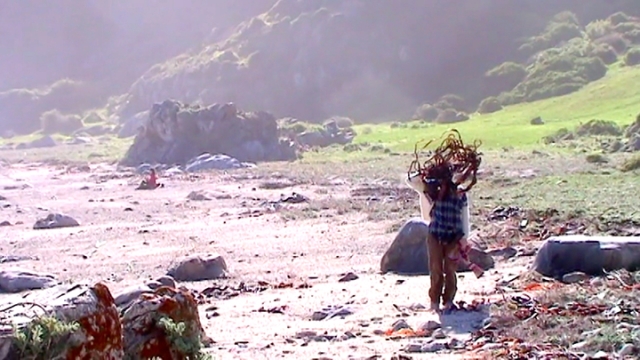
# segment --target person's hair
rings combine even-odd
[[[425,178],[434,178],[440,180],[442,184],[446,183],[456,189],[469,179],[469,185],[460,189],[465,192],[471,189],[477,181],[477,171],[481,163],[481,154],[476,150],[480,145],[479,140],[470,145],[464,144],[458,131],[453,129],[447,137],[442,141],[441,145],[432,152],[430,157],[425,162],[421,164],[418,156],[418,143],[415,147],[415,160],[410,164],[409,172],[419,172]],[[423,149],[431,144],[432,140],[422,147]]]

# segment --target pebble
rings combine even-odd
[[[597,277],[590,280],[590,285],[596,287],[600,287],[604,285],[604,283],[602,279],[598,277]]]
[[[580,351],[586,348],[589,344],[589,342],[587,341],[580,341],[582,342],[575,343],[571,345],[571,349],[575,350]]]
[[[609,359],[609,355],[607,352],[601,351],[599,351],[593,355],[592,358],[592,359],[596,360],[597,359],[606,360],[604,359]]]
[[[447,337],[446,335],[441,328],[434,330],[432,336],[435,339],[443,339]]]
[[[441,324],[436,321],[430,320],[424,323],[419,326],[419,330],[428,331],[432,331],[441,328]]]
[[[562,280],[562,282],[569,284],[572,284],[584,281],[589,279],[591,277],[583,272],[579,272],[575,271],[577,272],[573,272],[563,275]]]
[[[494,343],[488,343],[482,346],[482,350],[487,351],[495,350],[503,348],[503,346],[502,344]]]

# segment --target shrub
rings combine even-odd
[[[617,61],[618,57],[616,51],[609,44],[604,43],[596,46],[593,50],[591,54],[592,55],[600,59],[605,64],[611,64]]]
[[[606,20],[609,22],[614,26],[625,22],[630,22],[631,18],[623,12],[618,12],[609,16]]]
[[[629,50],[624,57],[624,61],[625,65],[630,66],[640,65],[640,47],[635,47],[630,49]]]
[[[429,104],[424,104],[419,106],[416,110],[414,117],[415,119],[419,119],[429,121],[433,121],[438,117],[439,113],[440,112],[438,108]]]
[[[612,33],[601,38],[597,39],[596,44],[607,44],[611,46],[618,54],[622,54],[626,51],[629,46],[629,42],[622,34],[616,33]]]
[[[468,120],[469,116],[461,112],[458,112],[453,109],[447,109],[442,111],[441,111],[435,121],[438,123],[446,124],[459,122]]]
[[[491,96],[493,97],[484,98],[486,99],[482,100],[478,107],[478,113],[483,114],[493,113],[502,109],[502,106],[498,98]]]
[[[623,172],[627,172],[640,169],[640,154],[634,154],[632,157],[625,160],[623,164],[622,165],[621,169]]]
[[[339,117],[334,117],[329,120],[331,120],[335,121],[336,125],[341,129],[348,129],[352,128],[354,124],[353,120],[347,117],[343,117],[341,116]]]
[[[588,154],[586,157],[586,161],[589,163],[600,164],[607,163],[608,161],[608,159],[603,155],[599,153],[591,153],[593,154]]]
[[[625,39],[627,39],[630,43],[635,44],[640,44],[640,29],[635,29],[631,31],[624,34]]]
[[[80,117],[76,115],[66,115],[55,109],[43,113],[40,118],[42,131],[46,134],[53,134],[57,133],[64,134],[70,134],[83,127]]]
[[[99,114],[94,111],[92,111],[88,113],[82,118],[82,123],[85,124],[95,124],[102,123],[106,120],[99,115]]]
[[[609,21],[605,20],[596,20],[586,25],[585,32],[591,40],[595,40],[600,38],[611,33],[613,29],[612,25]]]
[[[485,77],[489,80],[491,88],[496,90],[498,92],[508,91],[512,89],[527,77],[527,70],[523,65],[512,62],[506,62],[486,72]]]
[[[466,107],[465,100],[460,96],[453,94],[447,94],[443,96],[439,99],[439,101],[434,105],[438,108],[442,110],[447,109],[453,109],[457,111],[466,111]]]

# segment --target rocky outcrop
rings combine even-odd
[[[281,139],[279,130],[275,117],[267,112],[245,112],[238,110],[233,103],[215,104],[208,106],[188,105],[177,101],[167,100],[161,103],[154,104],[149,112],[149,117],[143,125],[121,163],[128,166],[136,166],[143,163],[178,164],[184,165],[191,159],[204,153],[228,155],[242,162],[251,162],[293,160],[297,158],[294,144],[289,139]]]
[[[1,306],[0,319],[0,360],[39,359],[77,359],[81,360],[102,359],[107,360],[160,358],[171,360],[196,358],[201,355],[203,346],[209,341],[201,324],[196,301],[189,291],[164,285],[176,285],[172,279],[163,276],[144,290],[134,294],[118,308],[110,291],[102,282],[93,286],[77,285],[53,288],[27,294]]]
[[[157,289],[151,294],[142,294],[125,312],[122,318],[125,354],[135,359],[150,359],[154,358],[171,359],[186,359],[191,358],[199,352],[202,344],[206,337],[199,316],[196,302],[192,295],[186,290],[179,290],[164,286]],[[178,329],[177,324],[184,324],[182,329]]]
[[[575,272],[580,272],[591,275],[600,275],[605,271],[625,269],[629,271],[637,271],[640,267],[640,237],[616,237],[573,235],[569,236],[560,236],[548,238],[538,251],[532,269],[543,275],[560,279],[567,274]]]
[[[58,358],[63,359],[94,359],[117,360],[124,358],[122,328],[120,318],[112,296],[109,290],[104,284],[99,283],[91,287],[80,285],[38,293],[29,294],[22,300],[29,303],[24,306],[16,306],[2,313],[3,324],[8,318],[22,336],[18,336],[10,326],[0,329],[0,359]],[[42,332],[41,336],[49,337],[41,342],[33,342],[31,335],[37,327],[53,329],[51,319],[59,324],[54,331]],[[45,314],[36,315],[33,319],[25,319],[24,313],[25,309],[35,309],[32,304],[39,304],[38,309],[45,310]],[[23,346],[26,341],[30,346]]]

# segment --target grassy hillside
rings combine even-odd
[[[530,147],[540,145],[540,139],[562,128],[571,128],[593,119],[599,119],[613,121],[621,125],[631,124],[640,110],[640,89],[637,85],[640,81],[640,66],[630,67],[615,66],[604,78],[589,84],[577,92],[562,96],[533,102],[509,106],[492,114],[473,114],[470,120],[454,124],[433,124],[417,122],[402,124],[399,128],[388,123],[373,125],[356,125],[357,136],[356,142],[381,143],[394,151],[411,151],[417,141],[423,139],[427,140],[439,136],[446,130],[454,127],[460,130],[466,139],[477,138],[483,140],[483,148],[516,147]],[[545,125],[531,125],[530,120],[539,116],[544,120]]]

